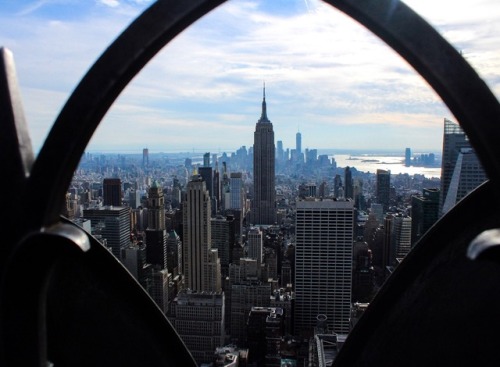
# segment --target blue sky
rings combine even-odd
[[[232,151],[243,145],[252,146],[255,123],[260,115],[263,83],[265,80],[269,119],[273,122],[276,140],[283,140],[285,147],[294,148],[296,131],[301,130],[304,148],[387,149],[440,150],[443,118],[454,118],[433,91],[400,57],[362,27],[328,5],[312,0],[232,0],[207,15],[166,46],[141,72],[126,89],[107,114],[88,147],[91,151],[120,151],[139,152],[146,146],[153,152],[198,151]],[[91,65],[126,26],[152,2],[147,0],[44,0],[32,1],[0,0],[0,45],[13,50],[25,109],[35,150],[39,149],[55,118],[73,89]],[[430,21],[470,62],[498,96],[500,92],[500,8],[494,0],[407,0],[408,4]]]

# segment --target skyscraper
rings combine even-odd
[[[471,149],[471,145],[465,133],[458,124],[445,118],[444,121],[443,146],[441,176],[440,205],[440,216],[447,211],[460,199],[486,179],[486,176],[475,153]],[[448,191],[452,182],[452,177],[454,177],[454,186],[451,195]],[[448,201],[447,207],[443,210],[446,201]]]
[[[248,231],[248,257],[256,260],[259,267],[261,263],[262,265],[263,249],[263,234],[259,228],[253,227]]]
[[[146,248],[147,260],[150,264],[157,265],[162,269],[167,268],[167,235],[165,227],[165,217],[164,196],[162,187],[155,180],[148,191],[148,226],[145,232],[146,236]]]
[[[103,204],[106,206],[122,206],[122,197],[121,180],[118,178],[105,178],[103,181]]]
[[[352,199],[354,198],[353,191],[353,184],[352,173],[349,166],[345,167],[345,185],[344,194],[345,198],[349,198]]]
[[[265,86],[263,91],[262,114],[256,125],[254,136],[253,172],[254,186],[254,195],[252,203],[252,224],[273,224],[276,222],[275,191],[275,151],[273,126],[267,115],[267,110],[265,96]]]
[[[302,133],[298,132],[296,134],[296,155],[298,160],[300,161],[302,158],[302,150],[301,145],[302,147],[301,140],[301,134]]]
[[[225,311],[225,297],[223,292],[197,292],[189,290],[182,290],[172,302],[168,317],[177,332],[191,352],[198,365],[212,361],[215,348],[224,345],[224,333],[225,325],[224,321]]]
[[[376,192],[377,203],[382,204],[384,212],[388,210],[390,202],[390,171],[383,170],[378,168],[376,174],[377,179]]]
[[[149,168],[149,150],[148,148],[144,148],[143,151],[143,160],[142,165],[144,169]]]
[[[185,277],[185,283],[187,288],[198,291],[220,291],[220,261],[217,255],[212,253],[217,249],[211,249],[211,226],[210,219],[211,205],[209,195],[205,183],[199,175],[194,175],[187,186],[186,199],[183,204],[183,269]],[[211,263],[215,260],[215,264]]]
[[[337,333],[344,334],[349,333],[349,326],[351,295],[354,212],[354,206],[352,200],[331,200],[327,199],[319,200],[298,200],[296,211],[296,231],[295,276],[296,287],[295,298],[295,334],[305,336],[310,335],[320,313],[326,315],[331,330]]]
[[[439,199],[440,189],[426,189],[424,188],[421,196],[412,196],[411,206],[412,228],[411,234],[412,240],[412,246],[416,243],[433,224],[437,221],[439,213]]]
[[[459,201],[487,179],[486,175],[476,154],[471,148],[461,148],[457,158],[446,196],[444,197],[444,201],[441,210],[441,214],[445,214],[447,212]]]
[[[129,213],[130,209],[125,207],[114,207],[98,207],[87,209],[83,211],[83,217],[91,221],[92,232],[101,236],[102,238],[107,240],[107,246],[111,248],[114,255],[118,258],[120,258],[121,250],[129,246],[130,242],[130,217]]]

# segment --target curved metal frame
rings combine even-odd
[[[60,210],[64,201],[64,195],[86,146],[105,113],[128,83],[147,63],[155,54],[180,32],[202,16],[226,0],[161,0],[155,3],[133,22],[104,53],[88,72],[68,100],[57,119],[38,157],[34,160],[17,90],[13,63],[8,52],[2,51],[3,72],[0,76],[0,95],[0,118],[6,122],[6,134],[2,135],[2,150],[5,155],[13,158],[9,172],[13,177],[8,186],[15,185],[15,192],[21,201],[10,217],[4,213],[1,218],[6,228],[11,229],[4,244],[0,250],[0,266],[3,270],[1,296],[7,295],[17,262],[31,242],[44,242],[36,238],[43,235],[44,229],[60,222]],[[500,137],[500,105],[486,85],[455,49],[446,42],[436,31],[409,8],[399,1],[389,0],[324,0],[328,3],[349,15],[381,38],[413,66],[440,96],[454,114],[470,139],[491,181],[498,182],[500,173],[499,147],[497,143]],[[5,299],[2,303],[2,326],[8,327],[2,331],[2,354],[6,353],[7,336],[14,326],[5,322]],[[54,264],[48,260],[42,267],[46,267],[47,275]],[[37,198],[37,207],[30,210],[33,196]],[[22,214],[24,218],[22,223],[11,218]],[[39,296],[43,305],[43,290]]]

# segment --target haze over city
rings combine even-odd
[[[308,0],[280,1],[253,1],[237,0],[224,4],[189,28],[165,47],[127,88],[108,113],[89,146],[90,151],[139,151],[146,146],[153,152],[234,150],[243,145],[251,146],[254,127],[260,113],[263,81],[266,85],[269,118],[273,123],[277,141],[281,139],[286,147],[293,147],[296,131],[302,131],[304,148],[400,149],[409,146],[416,150],[441,150],[443,118],[454,118],[439,98],[403,60],[378,39],[349,18],[323,2]],[[39,148],[62,106],[85,72],[120,32],[152,2],[105,0],[91,2],[74,0],[3,2],[0,17],[0,45],[13,50],[26,114],[36,152]],[[453,44],[476,69],[496,94],[500,94],[498,50],[500,43],[499,23],[500,9],[493,0],[477,0],[470,2],[442,1],[438,3],[420,0],[406,2],[427,19]]]

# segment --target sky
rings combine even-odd
[[[265,82],[268,117],[273,124],[276,140],[282,140],[285,148],[295,148],[295,133],[302,132],[302,148],[333,149],[402,150],[407,147],[419,152],[441,151],[444,118],[455,119],[437,95],[409,65],[375,36],[351,19],[327,4],[314,0],[231,0],[199,20],[167,45],[138,75],[126,88],[105,116],[86,150],[97,152],[140,152],[147,147],[152,152],[207,151],[216,152],[233,151],[244,145],[251,146],[256,123],[261,113],[262,91]],[[25,112],[31,133],[34,150],[38,151],[63,105],[85,73],[106,48],[152,1],[144,0],[0,0],[0,45],[13,51]],[[500,8],[496,0],[406,0],[407,4],[429,21],[452,45],[459,49],[498,97],[500,92]]]

